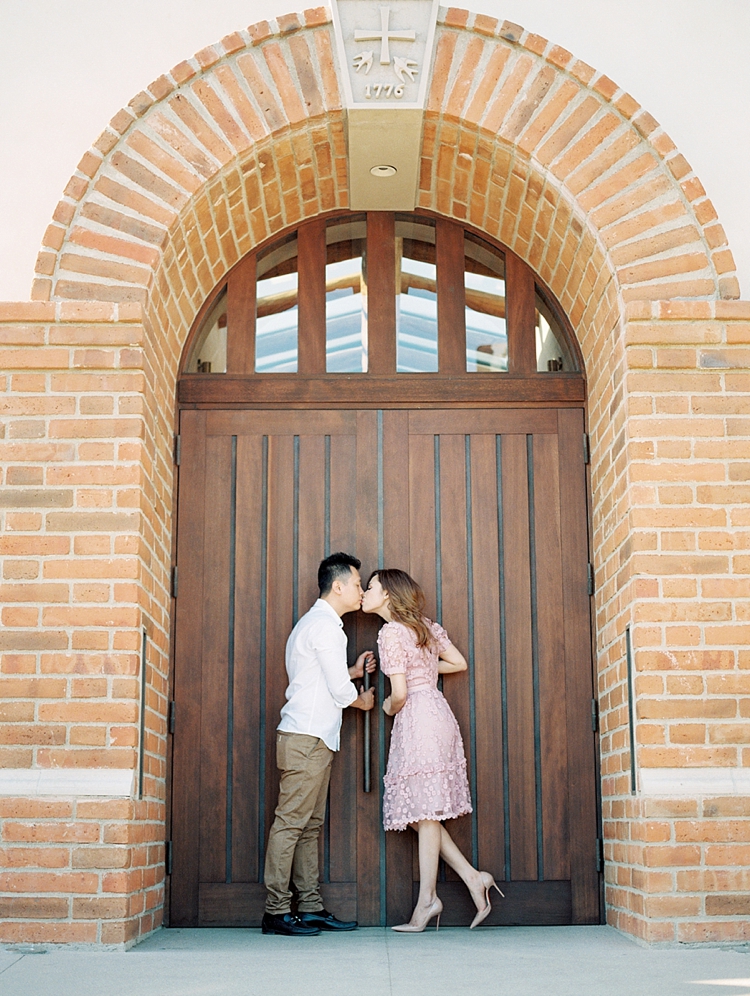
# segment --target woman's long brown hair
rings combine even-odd
[[[415,633],[418,647],[427,647],[433,644],[434,636],[424,615],[425,597],[421,588],[408,573],[398,569],[379,569],[370,576],[377,576],[383,589],[390,597],[389,606],[393,620],[404,624]]]

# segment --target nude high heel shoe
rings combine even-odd
[[[478,911],[470,925],[470,929],[473,929],[484,921],[491,911],[490,890],[493,886],[504,899],[504,895],[496,884],[493,876],[488,872],[479,872],[485,892],[486,906],[480,911]]]
[[[436,931],[439,930],[440,915],[443,909],[443,905],[440,899],[436,896],[423,919],[416,924],[410,923],[394,926],[390,929],[397,932],[423,932],[433,917],[437,916],[436,927]]]

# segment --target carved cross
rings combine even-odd
[[[354,35],[355,41],[381,41],[380,65],[390,65],[389,41],[415,41],[416,35],[414,31],[397,32],[389,30],[390,8],[386,6],[380,6],[381,22],[381,32],[355,30]]]

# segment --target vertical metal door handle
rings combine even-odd
[[[371,715],[372,709],[364,713],[364,741],[363,762],[364,766],[363,779],[363,789],[365,793],[371,793]],[[370,676],[365,670],[364,679],[364,689],[368,690],[370,686]]]

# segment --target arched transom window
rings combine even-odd
[[[207,303],[191,336],[183,371],[187,375],[299,376],[360,375],[380,377],[433,374],[472,378],[483,373],[503,378],[581,374],[575,346],[558,307],[536,280],[531,269],[513,254],[458,223],[421,214],[374,212],[315,219],[268,243],[243,259]]]

